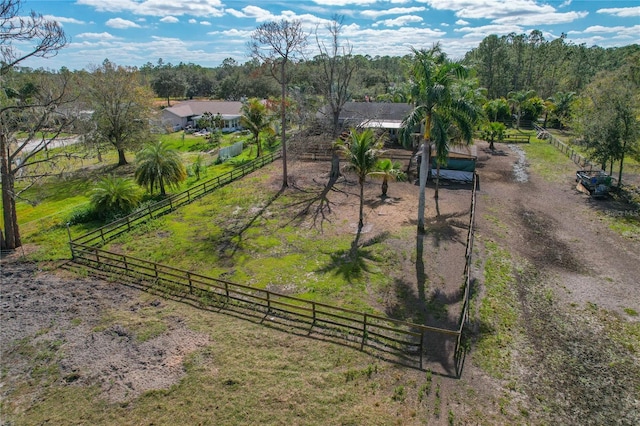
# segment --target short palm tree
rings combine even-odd
[[[404,180],[406,176],[404,172],[401,169],[401,165],[399,162],[395,162],[389,159],[380,159],[376,164],[375,169],[370,174],[371,176],[381,178],[382,180],[381,191],[382,189],[382,198],[387,198],[388,182],[390,180]]]
[[[358,228],[356,242],[364,225],[363,222],[364,216],[363,212],[364,200],[364,184],[367,176],[375,171],[379,156],[382,152],[383,143],[383,139],[376,137],[373,131],[369,129],[360,132],[355,129],[351,129],[349,136],[343,142],[340,138],[335,144],[338,150],[343,154],[347,161],[348,167],[356,173],[360,187],[360,199]]]
[[[260,133],[264,131],[268,131],[271,129],[270,124],[270,118],[269,118],[266,106],[257,98],[251,98],[241,108],[242,113],[241,120],[241,124],[249,130],[253,135],[257,148],[257,157],[262,156],[262,145],[260,141]]]
[[[159,189],[162,196],[166,195],[166,187],[177,187],[179,183],[185,180],[187,175],[185,168],[177,152],[168,148],[167,144],[160,141],[147,144],[136,156],[137,167],[135,173],[135,179],[138,184],[147,188],[152,195],[155,188]]]
[[[494,144],[495,141],[501,142],[505,138],[506,128],[504,124],[499,122],[488,122],[482,129],[482,136],[485,140],[489,142],[489,147],[492,151],[495,149]]]
[[[127,179],[113,176],[108,176],[102,178],[94,187],[90,198],[91,202],[95,209],[101,216],[106,217],[114,216],[127,213],[137,206],[140,200],[140,190],[131,179]]]
[[[533,90],[528,90],[526,91],[515,91],[509,92],[507,96],[507,100],[509,104],[513,109],[515,113],[516,117],[516,128],[519,129],[520,127],[520,122],[522,114],[522,108],[527,101],[536,96],[536,92]]]

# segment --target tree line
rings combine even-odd
[[[402,57],[357,55],[342,34],[342,18],[335,15],[330,24],[307,35],[298,21],[267,22],[256,28],[247,47],[253,58],[242,65],[228,58],[219,67],[207,68],[194,64],[165,64],[162,60],[138,68],[115,64],[106,58],[102,64],[73,72],[65,68],[55,71],[19,67],[26,57],[55,55],[67,42],[62,26],[34,12],[19,20],[21,0],[0,0],[1,50],[0,130],[4,229],[2,245],[11,249],[21,245],[14,204],[28,184],[48,175],[37,166],[55,163],[57,154],[49,155],[48,148],[63,132],[77,134],[94,150],[116,149],[119,165],[127,164],[126,151],[139,151],[153,134],[154,95],[166,100],[199,97],[246,101],[244,122],[260,147],[259,135],[273,120],[266,114],[280,114],[280,133],[283,152],[283,189],[287,186],[286,155],[286,129],[294,120],[302,126],[313,122],[321,106],[328,106],[324,130],[334,139],[339,133],[338,118],[345,103],[351,100],[409,103],[414,108],[403,124],[402,139],[407,146],[415,146],[414,135],[418,134],[424,145],[435,144],[438,165],[444,160],[449,144],[470,142],[473,132],[481,129],[491,143],[505,132],[498,122],[513,118],[518,128],[522,119],[540,119],[576,129],[587,149],[604,165],[620,163],[620,178],[625,154],[638,155],[640,48],[636,45],[607,49],[567,43],[564,36],[548,42],[537,29],[528,35],[488,36],[461,61],[451,60],[437,43],[429,49],[416,49]],[[13,42],[26,39],[34,42],[34,50],[25,54],[14,49]],[[304,58],[305,47],[313,42],[320,53],[312,58]],[[337,179],[337,153],[332,162],[331,181]],[[255,99],[270,99],[271,108],[261,108]],[[28,183],[16,186],[16,178]]]

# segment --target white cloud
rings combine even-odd
[[[107,32],[103,32],[101,33],[82,33],[75,36],[76,38],[83,39],[90,39],[109,40],[114,40],[117,38],[116,37]]]
[[[460,19],[455,22],[456,25],[469,25],[469,22],[461,19]]]
[[[440,24],[440,26],[445,27],[449,27],[450,25],[449,23],[443,22]]]
[[[518,23],[524,25],[535,25],[553,23],[566,23],[586,16],[587,12],[578,12],[558,13],[554,7],[548,4],[538,3],[533,0],[512,0],[508,1],[498,0],[422,0],[435,9],[454,11],[456,17],[468,19],[487,19],[494,20],[494,23]]]
[[[51,21],[55,21],[61,24],[67,24],[65,23],[76,24],[80,24],[82,25],[87,23],[84,21],[73,18],[61,17],[50,15],[44,15],[43,17],[47,20]]]
[[[129,12],[140,15],[157,16],[180,16],[184,15],[199,16],[213,16],[218,17],[223,16],[223,5],[221,0],[143,0],[139,1],[129,0],[77,0],[77,4],[93,7],[96,11],[103,12]]]
[[[135,28],[139,28],[141,27],[137,24],[131,21],[120,18],[113,18],[106,21],[105,25],[106,25],[113,28],[120,29]]]
[[[324,6],[338,6],[359,5],[366,5],[373,4],[377,2],[377,0],[311,0],[315,3]]]
[[[459,28],[454,30],[455,32],[466,33],[463,37],[467,38],[472,37],[478,38],[480,40],[491,34],[501,35],[505,35],[513,32],[519,34],[523,32],[523,28],[518,25],[504,25],[493,24],[489,25],[475,27],[467,27]]]
[[[549,25],[566,23],[570,23],[587,16],[589,12],[573,12],[561,13],[554,12],[550,13],[533,14],[520,16],[511,16],[495,19],[491,22],[498,24],[516,24],[532,26],[539,25]]]
[[[167,16],[161,19],[160,18],[160,22],[167,23],[178,23],[179,21],[179,19],[173,16]]]
[[[408,14],[425,11],[428,8],[424,7],[397,7],[393,8],[384,10],[367,10],[360,12],[361,16],[372,19],[376,19],[382,16],[389,15]]]
[[[201,21],[200,24],[206,26],[210,26],[212,25],[211,22],[207,21]]]
[[[380,21],[372,25],[375,27],[380,26],[393,27],[397,26],[398,27],[402,27],[414,23],[421,22],[424,20],[420,16],[408,15],[393,19],[389,19]]]
[[[197,22],[197,20],[192,18],[188,20],[188,23],[192,24],[196,24]]]
[[[597,13],[614,15],[620,17],[640,17],[640,6],[636,7],[620,8],[609,8],[601,9],[597,10]]]

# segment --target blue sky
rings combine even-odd
[[[610,47],[640,43],[640,2],[620,0],[599,1],[551,0],[291,0],[23,0],[23,13],[33,10],[61,23],[71,42],[54,58],[30,60],[21,65],[39,68],[58,69],[63,66],[72,69],[80,69],[98,65],[106,58],[119,65],[140,66],[148,62],[156,64],[160,57],[166,63],[193,63],[208,67],[218,66],[227,57],[243,63],[248,60],[246,45],[253,30],[264,22],[283,19],[300,19],[308,33],[317,30],[322,33],[327,23],[335,13],[344,17],[343,40],[349,40],[355,54],[400,56],[410,53],[411,47],[426,48],[439,41],[450,58],[460,58],[489,34],[527,33],[538,28],[549,41],[565,32],[572,43]],[[314,56],[315,38],[311,37],[308,55]]]

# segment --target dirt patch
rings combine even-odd
[[[2,394],[6,395],[22,382],[38,381],[99,386],[105,399],[114,402],[121,402],[135,398],[146,391],[154,389],[167,389],[184,375],[183,363],[184,357],[199,348],[209,344],[208,337],[188,329],[180,317],[163,316],[163,303],[156,299],[149,302],[140,302],[140,291],[119,284],[93,279],[82,279],[60,272],[54,273],[40,270],[36,264],[21,262],[18,253],[2,258],[1,285],[0,342],[3,364],[6,371],[2,381]],[[155,316],[153,321],[148,320],[151,315]]]

